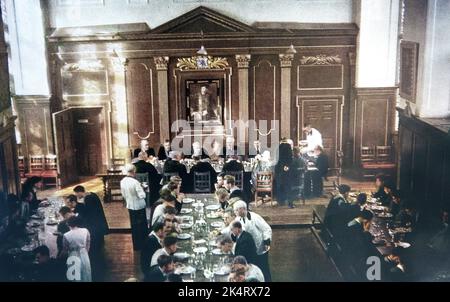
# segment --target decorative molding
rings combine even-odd
[[[227,59],[222,57],[202,56],[193,56],[189,58],[179,58],[176,66],[181,70],[195,70],[216,69],[223,69],[229,66]]]
[[[282,68],[285,67],[290,67],[292,66],[292,62],[294,58],[294,54],[279,54],[280,65]]]
[[[103,64],[100,60],[80,60],[79,62],[69,63],[64,64],[63,68],[62,66],[62,71],[67,72],[94,72],[103,71],[105,70],[105,66]]]
[[[162,56],[158,57],[154,57],[154,61],[156,66],[156,69],[159,71],[163,71],[167,70],[168,63],[169,61],[169,57],[167,56]]]
[[[349,62],[351,66],[355,66],[356,64],[356,54],[353,52],[349,52],[348,54]]]
[[[301,65],[323,65],[340,64],[342,63],[342,59],[338,56],[340,55],[329,56],[322,54],[321,55],[311,56],[302,56],[302,58],[300,61]]]
[[[237,55],[235,56],[238,68],[249,68],[249,64],[251,59],[251,55],[247,54],[245,55]]]

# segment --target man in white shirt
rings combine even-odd
[[[163,248],[159,249],[153,254],[150,265],[151,266],[157,265],[159,256],[164,255],[170,256],[174,254],[177,250],[177,238],[172,236],[168,236],[164,238],[163,243]]]
[[[317,129],[311,127],[311,124],[307,123],[304,126],[303,131],[306,135],[306,140],[308,144],[306,148],[307,153],[308,152],[313,152],[317,145],[318,146],[323,147],[322,135],[321,134]]]
[[[236,221],[240,221],[244,230],[252,235],[256,245],[257,251],[257,264],[259,268],[263,271],[264,278],[267,282],[271,282],[271,277],[268,259],[268,253],[270,249],[270,245],[272,238],[272,230],[270,226],[260,215],[253,212],[249,212],[247,209],[247,205],[244,201],[240,200],[235,202],[233,206],[236,216]]]
[[[148,233],[148,228],[146,214],[145,210],[146,206],[146,194],[140,182],[135,177],[136,170],[135,166],[131,164],[127,164],[124,168],[126,175],[120,182],[121,193],[126,203],[126,207],[129,212],[132,235],[133,246],[134,250],[140,250],[145,239]]]

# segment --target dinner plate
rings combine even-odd
[[[59,223],[56,221],[49,221],[45,224],[52,226],[52,225],[56,225]]]
[[[27,225],[31,226],[32,227],[36,227],[41,225],[39,222],[35,221],[27,223]]]
[[[220,250],[222,249],[216,248],[212,250],[212,254],[215,255],[223,255],[223,252]]]
[[[38,215],[35,214],[30,217],[33,219],[38,220],[42,220],[43,218]]]
[[[206,253],[208,249],[205,247],[197,247],[192,250],[196,253]]]
[[[408,248],[412,245],[410,243],[404,242],[398,242],[396,245],[403,248]]]
[[[187,214],[192,212],[192,209],[186,208],[182,208],[180,211],[181,214]]]
[[[188,223],[193,219],[191,216],[180,216],[179,219],[181,222]]]
[[[188,229],[192,227],[192,224],[188,223],[182,223],[179,225],[181,229]]]
[[[203,207],[204,205],[204,203],[198,202],[197,203],[193,203],[192,206],[195,207]]]
[[[22,247],[21,250],[25,252],[30,252],[34,250],[36,248],[32,245],[26,245]]]
[[[212,227],[216,228],[220,228],[224,227],[224,223],[221,221],[214,221],[216,222],[212,222],[211,225]]]
[[[177,238],[181,240],[184,240],[192,238],[190,237],[192,236],[188,233],[181,233],[177,235]]]
[[[208,210],[213,211],[220,209],[220,205],[216,204],[211,204],[213,205],[209,205],[205,207],[207,211]]]
[[[221,268],[214,272],[214,274],[222,276],[227,275],[230,273],[230,268],[226,266],[222,266]]]
[[[190,274],[196,271],[196,269],[194,267],[190,266],[185,266],[183,267],[182,267],[176,270],[179,274]]]
[[[183,201],[183,203],[188,204],[192,203],[196,200],[195,199],[191,198],[184,198]]]
[[[186,259],[190,257],[190,254],[189,254],[185,252],[178,252],[174,254],[174,258],[175,257],[179,259],[182,260]]]
[[[38,207],[47,207],[51,204],[47,201],[43,201],[39,203]]]
[[[217,245],[216,241],[214,240],[212,240],[208,242],[208,245],[212,247],[216,247]]]
[[[220,217],[221,216],[217,213],[213,212],[211,213],[209,213],[205,216],[210,219],[215,219]]]
[[[200,240],[196,240],[192,241],[195,242],[193,243],[197,245],[206,244],[206,240],[204,239],[198,239]]]
[[[380,213],[379,212],[378,217],[383,218],[389,218],[393,217],[393,214],[389,213]]]

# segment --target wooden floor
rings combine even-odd
[[[342,281],[324,252],[308,228],[312,218],[312,206],[328,203],[329,197],[310,199],[303,205],[300,201],[295,202],[296,208],[290,209],[285,206],[278,206],[275,201],[273,207],[269,202],[257,207],[252,206],[252,210],[262,215],[273,228],[273,242],[269,259],[274,281]],[[132,278],[143,279],[139,266],[139,252],[134,252],[132,248],[131,235],[129,231],[129,215],[122,203],[115,202],[103,204],[110,229],[110,234],[105,237],[105,245],[102,262],[95,281],[120,282]],[[89,191],[96,192],[102,199],[102,183],[98,178],[82,180],[81,184]],[[39,192],[39,197],[59,198],[72,193],[73,186],[60,190],[48,190]],[[371,182],[358,182],[343,178],[342,183],[349,184],[354,190],[369,191],[373,188]]]

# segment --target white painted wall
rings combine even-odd
[[[450,117],[450,19],[449,15],[450,11],[450,1],[446,0],[428,0],[427,19],[423,60],[421,69],[423,82],[417,95],[418,103],[417,101],[418,114],[422,117]]]
[[[352,22],[352,0],[47,0],[51,27],[66,27],[92,25],[145,22],[152,28],[156,27],[201,5],[215,10],[221,13],[245,23],[250,24],[257,21],[309,22],[318,23],[345,23]]]
[[[10,51],[10,72],[12,76],[14,85],[13,90],[16,95],[49,95],[46,55],[44,33],[44,26],[42,17],[42,13],[39,0],[2,0],[6,11],[6,22],[8,29],[8,40]]]
[[[360,30],[358,38],[357,53],[356,87],[392,87],[396,85],[396,68],[398,36],[399,0],[354,0],[355,9],[353,13],[355,23],[359,26]]]

